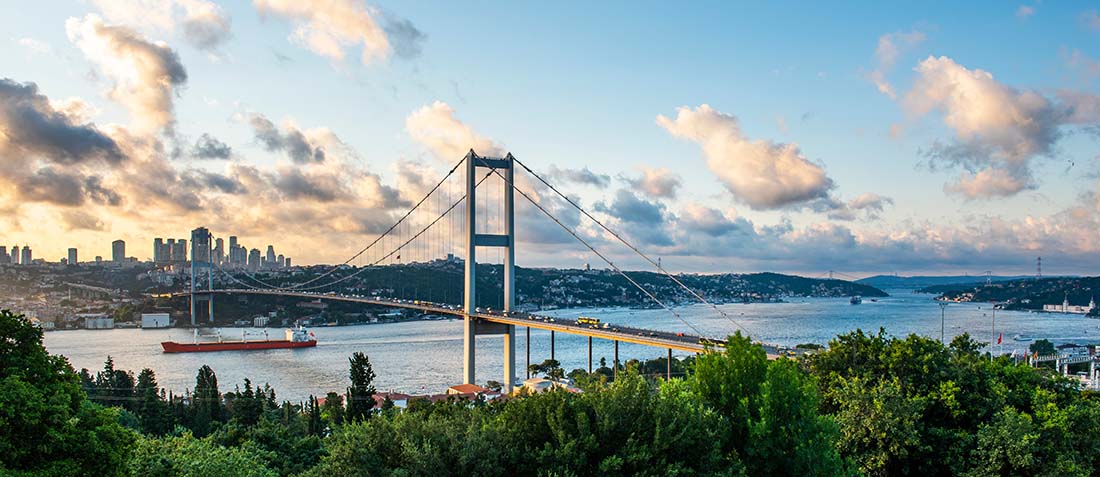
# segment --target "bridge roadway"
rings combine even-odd
[[[580,324],[574,320],[537,315],[523,312],[505,312],[479,308],[477,313],[470,315],[479,320],[546,330],[655,347],[702,354],[706,349],[702,337],[684,334],[624,326],[610,323],[597,325]],[[416,300],[404,300],[375,297],[341,295],[339,294],[250,289],[219,289],[204,291],[195,291],[195,295],[222,294],[239,294],[268,295],[330,300],[418,310],[425,312],[465,317],[461,307]],[[770,359],[778,358],[781,351],[777,346],[761,343]],[[723,346],[725,341],[706,338],[718,346]],[[189,296],[191,292],[179,292],[172,296]]]

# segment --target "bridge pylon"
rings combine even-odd
[[[206,269],[206,292],[213,291],[212,270],[213,272],[211,240],[212,234],[204,227],[193,229],[191,235],[190,266],[190,304],[191,326],[197,326],[196,312],[197,312],[196,294],[202,295],[203,290],[199,288],[199,283],[202,273],[202,269]],[[205,297],[208,311],[208,322],[214,323],[214,293],[207,293]]]
[[[511,393],[515,379],[515,325],[487,322],[476,318],[476,247],[496,247],[505,249],[503,264],[503,312],[510,312],[514,307],[515,285],[514,262],[515,258],[514,197],[514,157],[509,153],[503,158],[480,157],[471,149],[466,156],[466,240],[464,303],[464,383],[476,384],[475,368],[476,358],[476,335],[502,334],[504,338],[504,366],[503,393]],[[505,181],[503,203],[504,221],[502,234],[477,234],[476,192],[477,184],[476,173],[479,168],[502,170]]]

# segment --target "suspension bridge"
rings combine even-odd
[[[530,329],[550,330],[552,359],[555,332],[588,337],[589,371],[592,367],[592,339],[614,340],[616,370],[618,363],[618,343],[623,342],[667,349],[670,363],[673,350],[697,353],[725,345],[725,340],[706,335],[648,287],[639,283],[610,259],[610,254],[595,247],[592,233],[585,234],[568,225],[559,215],[568,214],[588,221],[607,242],[619,245],[642,259],[697,302],[708,305],[737,328],[748,331],[723,310],[684,283],[621,234],[612,229],[510,153],[502,157],[482,157],[471,150],[395,222],[347,260],[298,283],[273,283],[246,270],[226,270],[211,251],[211,236],[192,237],[191,290],[175,294],[190,297],[192,325],[196,325],[200,302],[206,300],[208,319],[213,322],[214,295],[249,294],[321,299],[416,310],[427,313],[457,316],[463,318],[463,383],[475,384],[476,335],[500,335],[504,341],[503,392],[511,392],[516,376],[515,362],[516,329],[523,326],[527,333],[527,363],[530,363]],[[601,261],[627,282],[634,291],[684,325],[684,331],[674,332],[642,329],[615,324],[557,318],[521,311],[516,300],[515,250],[516,242],[515,212],[516,194]],[[363,294],[354,280],[371,267],[409,263],[425,263],[462,256],[464,272],[462,304],[438,303],[418,298],[395,297],[392,288]],[[496,310],[478,303],[487,297],[477,291],[479,249],[489,249],[482,262],[502,264],[502,307]],[[215,288],[214,270],[226,277],[233,288]],[[779,348],[765,345],[765,350],[771,358],[778,356]],[[546,232],[540,228],[528,241],[538,242]],[[522,179],[516,173],[518,167],[527,173]],[[553,213],[553,203],[566,212]]]

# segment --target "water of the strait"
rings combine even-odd
[[[462,321],[455,320],[312,328],[320,344],[312,349],[163,354],[159,343],[168,340],[191,342],[190,329],[132,329],[59,331],[46,334],[45,343],[48,351],[66,356],[75,368],[101,369],[108,354],[114,358],[117,368],[133,370],[153,368],[161,385],[178,393],[194,387],[196,370],[206,363],[216,371],[222,392],[230,390],[247,378],[260,385],[267,383],[275,389],[279,400],[303,401],[310,395],[323,395],[329,391],[344,392],[348,382],[348,357],[357,350],[368,355],[378,376],[375,381],[377,388],[415,394],[439,393],[462,379]],[[931,295],[914,294],[907,290],[888,290],[892,296],[851,306],[847,298],[789,298],[786,303],[729,304],[720,307],[759,341],[791,346],[807,342],[824,343],[839,334],[860,328],[876,332],[880,326],[895,337],[915,333],[939,339],[941,311]],[[996,334],[1004,334],[1000,351],[1024,350],[1030,342],[1014,340],[1017,335],[1056,342],[1100,343],[1100,322],[1080,315],[996,311]],[[691,328],[664,310],[612,309],[556,310],[546,314],[569,317],[592,316],[611,323],[694,334]],[[946,340],[965,332],[987,343],[992,337],[992,315],[989,303],[951,304],[946,311]],[[503,342],[500,336],[485,336],[477,338],[477,381],[502,380]],[[723,336],[738,330],[736,325],[704,304],[679,307],[676,312],[706,335]],[[555,356],[566,370],[587,367],[587,338],[559,333],[556,337]],[[530,330],[531,362],[539,363],[550,356],[549,332]],[[621,343],[620,360],[664,357],[666,350]],[[518,376],[522,379],[527,362],[526,329],[518,327],[516,351]],[[594,340],[593,358],[596,363],[602,357],[612,361],[613,342]],[[223,328],[223,336],[232,337],[240,335],[240,328]],[[271,328],[272,336],[281,336],[281,330]]]

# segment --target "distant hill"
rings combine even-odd
[[[878,275],[857,280],[856,283],[873,286],[877,288],[919,288],[943,285],[961,285],[985,283],[987,279],[994,282],[1017,280],[1031,278],[1030,276],[991,276],[987,277],[983,275],[941,276],[907,276],[885,275]]]
[[[1045,277],[1041,279],[1028,278],[1024,279],[995,282],[987,286],[983,284],[937,285],[915,290],[920,293],[931,293],[939,295],[939,299],[961,302],[998,302],[1006,309],[1042,309],[1044,304],[1060,304],[1067,299],[1070,305],[1084,306],[1100,294],[1100,277]]]

